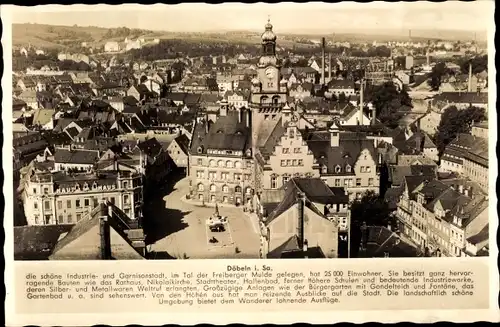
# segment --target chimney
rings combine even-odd
[[[376,110],[375,106],[371,105],[369,105],[369,106],[371,110],[372,116],[371,125],[375,125],[376,123]]]
[[[246,127],[249,128],[250,128],[251,122],[251,114],[250,109],[246,108],[248,109],[244,109],[246,110]]]
[[[472,65],[473,64],[469,63],[469,68],[468,85],[468,92],[472,92]]]
[[[298,215],[297,234],[299,243],[299,247],[304,247],[305,244],[306,246],[304,235],[304,218],[305,200],[304,193],[300,192],[298,192],[297,202],[298,206]]]
[[[308,257],[308,241],[306,240],[304,240],[303,249],[303,254],[305,259],[309,258]]]
[[[322,49],[322,62],[321,79],[320,84],[324,85],[325,83],[325,39],[323,36],[321,45]]]
[[[367,244],[368,240],[368,236],[367,225],[365,221],[363,221],[361,228],[361,249],[364,250],[366,249]]]
[[[363,99],[364,93],[364,79],[361,79],[360,86],[360,102],[359,119],[359,125],[363,125],[363,118],[364,112],[363,114],[364,101],[364,97]]]
[[[329,60],[328,64],[329,62],[329,67],[328,72],[329,80],[330,82],[333,78],[332,77],[332,60],[331,53],[329,53],[329,59],[327,60]]]
[[[330,138],[331,142],[330,146],[333,147],[338,147],[339,145],[339,132],[336,127],[334,122],[329,129],[330,134]]]
[[[103,204],[102,205],[102,209],[101,213],[100,222],[100,245],[101,259],[104,260],[110,260],[111,258],[111,250],[110,231],[110,227],[109,225],[107,213]]]

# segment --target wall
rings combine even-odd
[[[314,157],[312,154],[308,154],[308,148],[306,143],[304,142],[300,133],[296,127],[289,127],[281,139],[280,145],[275,146],[275,153],[269,157],[269,163],[271,170],[265,170],[264,172],[263,181],[264,189],[281,188],[285,183],[282,177],[286,174],[290,180],[296,174],[304,175],[309,174],[313,177],[318,177],[318,171],[313,169],[314,161]],[[276,187],[272,187],[271,182],[271,177],[276,176]],[[298,164],[302,162],[302,166]]]
[[[331,222],[324,218],[319,216],[309,208],[304,207],[304,237],[308,242],[309,247],[319,246],[327,258],[338,258],[338,229],[337,224]],[[295,204],[274,220],[268,226],[270,233],[269,248],[269,252],[271,252],[281,245],[294,235],[297,235],[298,219],[298,205]]]

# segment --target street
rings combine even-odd
[[[207,228],[206,219],[214,213],[214,207],[203,206],[188,202],[183,198],[189,191],[189,182],[187,178],[176,177],[173,173],[167,185],[157,191],[158,195],[145,200],[145,212],[144,229],[147,236],[146,241],[148,245],[151,259],[199,259],[230,258],[259,258],[260,239],[256,228],[252,223],[249,217],[244,214],[241,208],[225,206],[219,206],[220,215],[228,217],[228,221],[225,225],[226,230],[222,232],[212,232]],[[213,244],[208,241],[214,236],[219,242]]]

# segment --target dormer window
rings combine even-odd
[[[351,171],[351,166],[350,165],[346,165],[346,172],[350,173]]]
[[[197,149],[198,154],[199,153],[202,153],[203,151],[203,147],[199,146]]]
[[[223,130],[219,130],[218,129],[217,134],[222,134],[225,132]]]
[[[337,165],[335,168],[335,172],[338,173],[342,172],[341,171],[341,169],[340,165]]]
[[[321,169],[322,173],[322,174],[326,174],[327,172],[327,166],[326,165],[322,165]]]

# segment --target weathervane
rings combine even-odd
[[[270,15],[268,13],[268,23],[270,23]]]

